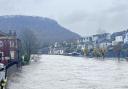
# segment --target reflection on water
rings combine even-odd
[[[111,60],[106,60],[102,61],[93,59],[90,59],[78,57],[70,57],[62,56],[46,55],[42,55],[40,61],[36,62],[32,62],[31,65],[27,66],[24,66],[22,71],[23,72],[14,74],[9,81],[8,85],[8,89],[128,89],[128,62],[123,61],[119,63],[119,62]]]

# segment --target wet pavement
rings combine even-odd
[[[48,55],[42,55],[40,60],[39,60],[36,62],[31,62],[31,64],[23,67],[22,71],[17,73],[13,74],[9,80],[7,89],[128,89],[128,62],[122,61],[123,62],[119,62],[114,60],[99,60],[91,58],[73,57],[66,56]]]

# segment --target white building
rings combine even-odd
[[[106,38],[108,40],[112,39],[111,38],[111,34],[109,33],[107,33]]]
[[[123,36],[116,36],[115,39],[116,42],[123,42]]]
[[[112,44],[113,46],[118,44],[118,42],[114,41],[112,41]]]
[[[50,50],[49,54],[58,55],[63,55],[64,54],[64,50],[62,49],[54,48]]]
[[[78,44],[77,47],[77,49],[81,49],[81,50],[85,49],[85,44]]]
[[[94,48],[93,44],[89,42],[82,44],[78,44],[77,46],[77,50],[78,49],[84,50],[86,48],[89,50]]]
[[[94,48],[93,44],[89,44],[91,45],[88,45],[88,49],[93,49]]]
[[[79,39],[76,41],[79,43],[84,43],[92,41],[92,37],[83,37]]]
[[[97,36],[93,36],[92,39],[93,42],[96,42],[97,41],[99,37]]]
[[[111,38],[111,34],[109,33],[105,33],[101,34],[93,35],[92,40],[92,41],[96,43],[98,41],[101,39],[110,40]]]
[[[107,47],[112,45],[112,43],[110,42],[105,41],[105,42],[100,43],[99,46],[101,48],[107,48]]]
[[[128,31],[125,35],[124,42],[124,44],[128,43]]]
[[[123,36],[119,35],[121,36],[116,36],[114,41],[112,41],[112,45],[116,45],[120,42],[124,42]]]
[[[94,47],[93,46],[88,44],[91,42],[92,42],[92,37],[88,36],[89,37],[83,37],[77,40],[77,49],[81,49],[82,50],[86,48],[90,49]]]

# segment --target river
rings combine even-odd
[[[123,61],[119,62],[114,60],[99,60],[91,58],[77,57],[62,56],[52,55],[42,55],[40,59],[36,62],[31,62],[31,64],[23,67],[21,72],[18,72],[13,75],[9,80],[8,84],[7,89],[128,89],[128,62]]]

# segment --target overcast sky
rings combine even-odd
[[[74,32],[76,32],[84,36],[94,34],[100,32],[111,32],[124,30],[128,28],[128,0],[0,0],[0,15],[30,15],[46,17],[57,20],[58,23]]]

